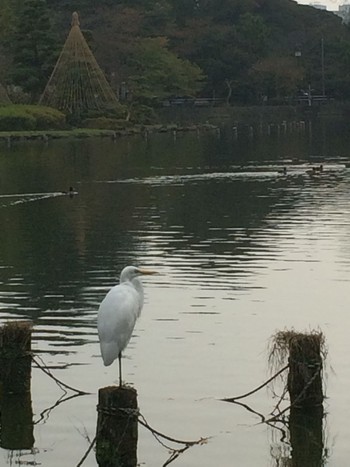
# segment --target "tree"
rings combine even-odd
[[[12,79],[14,83],[22,87],[23,90],[31,95],[32,101],[36,101],[43,90],[51,71],[57,56],[56,49],[56,44],[51,27],[49,13],[45,0],[24,0],[23,6],[19,10],[14,33],[12,39],[12,50],[13,56]]]
[[[6,42],[11,30],[11,26],[13,22],[14,14],[13,3],[9,0],[0,0],[0,13],[1,11],[0,18],[0,43]]]
[[[202,88],[203,84],[204,76],[200,68],[186,60],[180,58],[167,48],[167,40],[161,36],[156,38],[150,38],[140,39],[135,48],[131,63],[134,72],[130,78],[131,85],[134,98],[142,101],[160,100],[172,96],[194,95]]]
[[[262,17],[258,15],[254,15],[250,13],[246,13],[241,15],[237,26],[237,39],[241,46],[246,50],[253,54],[264,54],[267,50],[270,31]]]
[[[293,70],[296,46],[300,49],[299,67],[303,69],[304,83],[311,84],[312,88],[321,90],[323,77],[326,81],[327,94],[340,98],[349,98],[349,65],[347,55],[350,42],[350,28],[342,24],[341,19],[332,13],[307,6],[288,0],[98,0],[74,0],[74,6],[81,14],[82,25],[93,34],[94,53],[99,64],[111,79],[114,89],[125,83],[133,84],[136,94],[146,92],[155,95],[168,93],[166,82],[172,82],[167,70],[185,68],[184,62],[194,65],[183,73],[192,77],[199,68],[206,77],[205,87],[201,89],[202,95],[224,97],[231,102],[252,103],[257,95],[267,88],[272,95],[283,94],[292,90],[301,71]],[[48,5],[58,34],[69,27],[70,0],[0,0],[0,51],[5,57],[0,57],[0,79],[5,76],[6,68],[13,58],[13,76],[16,82],[35,95],[48,76],[48,71],[55,60],[51,60],[50,55],[56,48],[49,37],[52,33],[47,20],[44,27],[38,24]],[[321,72],[321,37],[324,41],[325,59],[324,76]],[[9,37],[13,28],[13,18],[16,22],[16,33],[11,44]],[[158,65],[149,52],[150,48],[162,61]],[[160,45],[159,36],[167,38],[166,44]],[[283,64],[283,57],[293,58]],[[151,75],[155,80],[153,88],[150,82]],[[161,66],[165,67],[164,75],[160,72]],[[146,54],[148,62],[140,56]],[[194,89],[199,89],[198,80]],[[189,88],[181,84],[180,89]],[[37,9],[33,14],[34,4]]]
[[[295,94],[303,79],[304,75],[304,69],[296,62],[294,57],[284,57],[270,56],[258,62],[252,67],[251,74],[254,78],[257,90],[259,89],[261,93],[270,97],[283,97]]]

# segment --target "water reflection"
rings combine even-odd
[[[274,440],[271,445],[270,452],[273,466],[278,467],[286,466],[295,467],[301,467],[305,466],[312,467],[323,467],[328,464],[329,451],[325,443],[325,429],[323,426],[324,412],[322,406],[307,410],[291,409],[287,424],[289,430],[285,430],[286,436],[278,439],[278,431],[273,433]]]
[[[248,420],[226,421],[226,413],[206,403],[200,410],[194,401],[221,393],[224,385],[239,384],[260,371],[265,339],[280,325],[320,323],[327,327],[332,344],[342,346],[334,353],[343,355],[347,352],[346,337],[339,338],[345,321],[342,313],[348,302],[346,290],[350,265],[350,210],[348,201],[350,171],[344,167],[348,149],[348,136],[323,128],[326,137],[314,126],[312,140],[309,134],[234,139],[231,129],[222,129],[221,139],[212,134],[190,135],[150,135],[147,141],[142,139],[63,141],[0,148],[1,189],[0,207],[0,311],[2,320],[23,317],[33,319],[36,350],[41,352],[69,378],[78,378],[95,392],[96,379],[111,379],[101,367],[97,349],[96,312],[98,305],[125,265],[133,263],[159,267],[161,274],[146,285],[151,304],[137,329],[128,352],[129,375],[140,389],[145,407],[171,430],[173,421],[184,410],[191,414],[189,438],[198,436],[198,426],[205,426],[204,434],[219,433],[206,448],[207,455],[186,453],[191,461],[179,465],[204,465],[209,458],[227,466],[229,455],[222,455],[234,444],[222,434],[233,430],[239,449],[268,462],[264,433],[258,433],[251,450],[251,431],[240,429]],[[75,402],[69,410],[79,407],[78,419],[86,422],[91,433],[95,422],[94,401]],[[58,410],[52,427],[47,444],[73,425],[66,412]],[[310,177],[305,171],[319,160],[314,156],[323,156],[325,170],[320,177]],[[144,457],[159,460],[148,439],[143,437],[140,448]],[[40,453],[46,466],[52,465],[60,452]],[[59,193],[70,186],[76,187],[80,195],[71,199]],[[39,401],[49,399],[50,389],[37,387]],[[77,438],[75,427],[70,447],[75,450]],[[34,410],[38,416],[51,402]],[[285,165],[288,174],[277,173]]]
[[[31,395],[30,393],[20,394],[9,394],[3,393],[0,401],[1,413],[1,417],[0,421],[1,429],[0,446],[5,449],[12,450],[30,450],[34,445],[33,422],[33,416]]]

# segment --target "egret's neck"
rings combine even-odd
[[[143,287],[141,280],[139,280],[136,276],[131,282],[133,286],[134,286],[140,297],[141,303],[141,307],[143,304],[143,300],[144,296]]]
[[[138,315],[140,315],[142,307],[143,307],[144,299],[144,295],[142,283],[137,277],[133,279],[130,282],[135,289],[138,295],[139,303]]]

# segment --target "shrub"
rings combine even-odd
[[[28,114],[24,114],[20,115],[16,112],[11,113],[3,112],[3,109],[0,109],[0,131],[19,131],[28,130],[26,131],[34,130],[36,126],[36,121],[34,117]]]
[[[158,121],[158,119],[157,115],[155,111],[152,107],[142,104],[138,103],[130,108],[130,120],[132,123],[147,124],[152,124]]]
[[[27,131],[38,130],[61,129],[65,127],[65,115],[60,111],[48,107],[31,105],[10,105],[6,106],[0,107],[0,131]]]
[[[64,128],[66,123],[66,119],[64,114],[58,110],[53,108],[42,106],[23,106],[29,114],[33,116],[36,120],[36,129],[40,130],[55,129],[60,129]]]

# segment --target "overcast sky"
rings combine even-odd
[[[336,10],[338,10],[339,6],[344,4],[349,3],[350,0],[296,0],[301,4],[320,3],[320,4],[325,5],[327,6],[327,10],[331,11]]]

